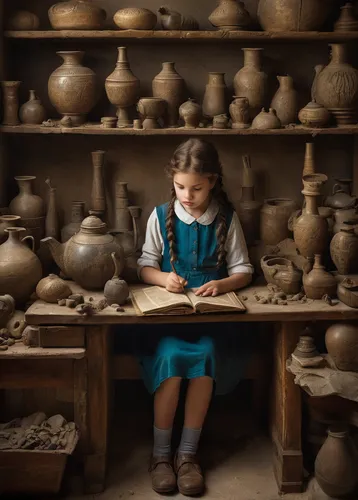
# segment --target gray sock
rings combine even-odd
[[[169,456],[171,453],[171,444],[172,428],[168,429],[159,429],[154,426],[153,425],[154,435],[153,456]]]
[[[188,428],[184,427],[182,433],[180,444],[178,450],[179,453],[192,454],[196,454],[201,433],[201,429],[196,429]]]

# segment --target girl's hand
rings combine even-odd
[[[195,295],[200,296],[213,296],[213,297],[225,292],[223,285],[223,283],[219,280],[212,280],[199,288],[195,291]]]
[[[174,293],[183,293],[184,289],[184,288],[187,284],[187,281],[183,278],[182,278],[175,273],[173,272],[172,272],[168,274],[165,287],[167,291]]]

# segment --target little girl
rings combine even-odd
[[[149,217],[143,251],[138,263],[140,277],[145,283],[161,286],[174,293],[181,293],[185,287],[196,288],[196,295],[213,296],[245,287],[250,283],[253,269],[249,262],[247,248],[239,220],[231,205],[223,188],[221,167],[217,152],[213,145],[198,139],[190,139],[178,147],[166,170],[172,182],[170,202],[156,208]],[[200,324],[184,326],[172,325],[165,327],[170,332],[163,335],[148,335],[147,342],[152,342],[151,351],[140,356],[145,384],[154,397],[154,445],[150,468],[153,489],[159,493],[168,493],[178,488],[183,495],[196,495],[203,492],[205,484],[196,456],[201,431],[212,396],[214,380],[216,393],[224,393],[233,389],[242,376],[245,362],[249,352],[240,334],[240,327],[226,323],[220,327],[223,333],[218,336],[208,334],[211,325]],[[171,437],[173,423],[177,407],[182,379],[189,379],[185,405],[185,419],[180,443],[173,462],[171,456]],[[240,336],[240,352],[236,347]]]

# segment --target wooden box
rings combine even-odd
[[[70,347],[85,347],[85,328],[82,326],[39,326],[39,345],[42,347]]]

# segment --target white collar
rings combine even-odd
[[[174,206],[175,213],[180,220],[185,223],[189,225],[193,223],[193,222],[197,222],[203,225],[208,225],[212,223],[217,215],[219,210],[219,206],[216,200],[212,199],[206,211],[197,219],[196,219],[191,215],[187,212],[177,199],[176,200]]]

